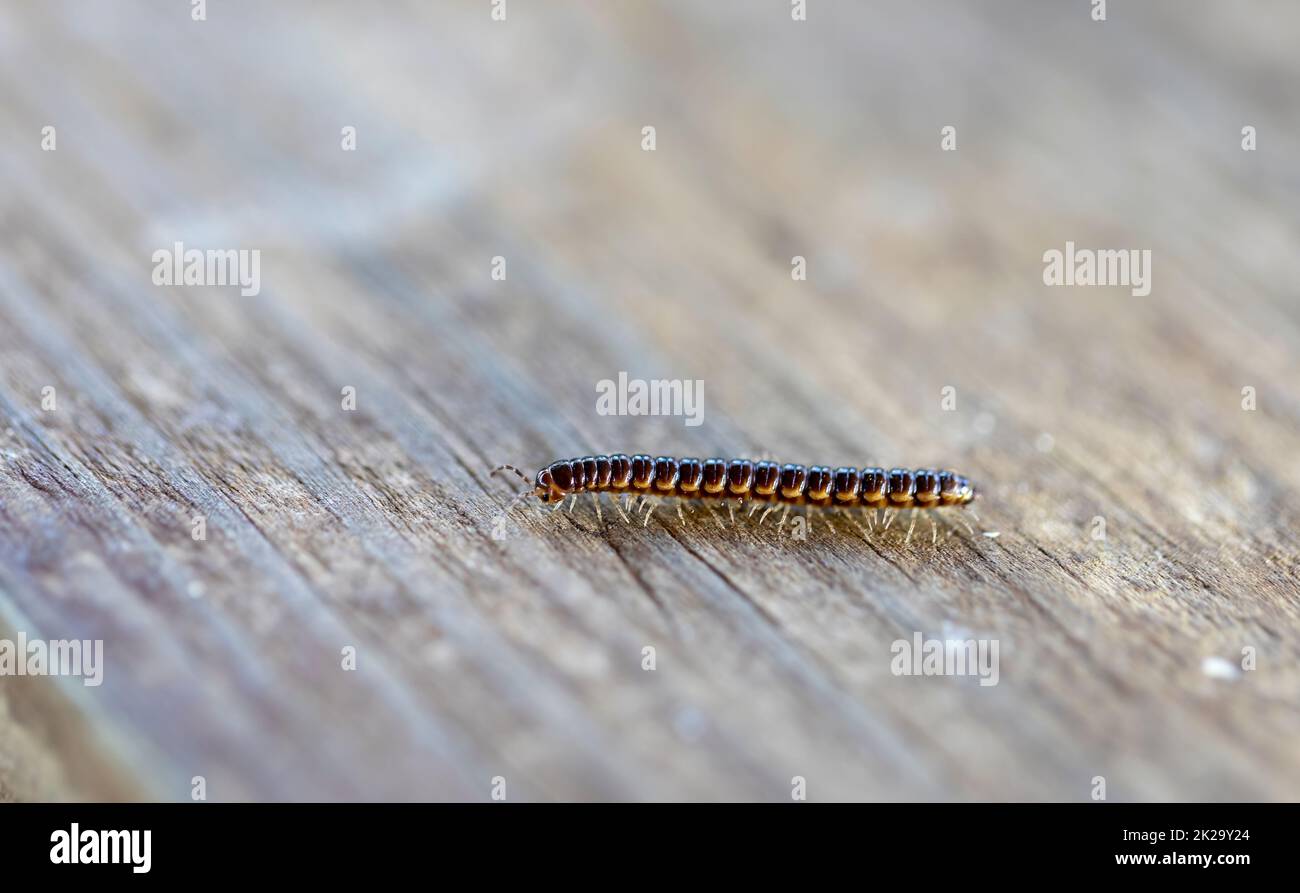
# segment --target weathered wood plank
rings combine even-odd
[[[507,23],[492,23],[485,4],[392,4],[379,16],[341,5],[221,4],[204,23],[139,3],[23,5],[0,19],[0,637],[104,639],[105,681],[0,677],[0,798],[187,798],[198,774],[212,799],[485,798],[501,775],[512,799],[786,799],[798,774],[814,799],[1086,799],[1100,774],[1112,799],[1300,798],[1299,475],[1300,327],[1292,246],[1300,223],[1296,186],[1298,68],[1273,5],[1239,4],[1231,11],[1155,1],[1091,23],[1086,4],[813,4],[801,24],[780,4],[511,4]],[[530,466],[595,450],[776,456],[806,463],[956,465],[981,482],[980,530],[941,545],[817,525],[807,541],[662,512],[643,527],[592,514],[516,510],[493,537],[516,482],[486,476],[498,461]],[[1065,244],[1151,250],[1152,289],[1044,287],[1042,253]],[[894,676],[891,643],[918,634],[1000,642],[1000,682]],[[220,286],[154,286],[152,252],[175,243],[261,251],[261,294]],[[705,420],[597,415],[595,384],[624,370],[634,377],[703,380]],[[1217,679],[1205,658],[1236,662],[1251,647],[1257,668]],[[940,127],[957,127],[957,151],[940,150]],[[342,126],[357,127],[357,151],[340,149]],[[1258,150],[1240,148],[1245,124],[1258,127]],[[57,151],[41,151],[43,126],[57,127]],[[793,256],[807,258],[807,281],[791,279]],[[644,125],[656,126],[656,151],[641,150]]]

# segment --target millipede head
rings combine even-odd
[[[552,497],[557,491],[554,485],[552,474],[549,468],[543,468],[537,472],[532,493],[543,502],[548,502],[552,501]]]
[[[491,469],[490,476],[502,471],[509,471],[527,485],[526,489],[517,494],[511,502],[510,505],[519,500],[531,496],[535,496],[546,502],[552,491],[552,478],[549,468],[540,470],[532,480],[514,465],[504,464]]]
[[[574,474],[572,462],[564,461],[557,461],[538,472],[536,485],[539,490],[545,489],[537,494],[545,502],[555,502],[561,500],[574,490]]]

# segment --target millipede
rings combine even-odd
[[[653,457],[643,454],[615,454],[556,460],[537,472],[532,478],[513,465],[500,465],[491,472],[511,471],[528,485],[515,499],[534,497],[558,510],[569,499],[570,512],[581,494],[591,494],[600,517],[600,494],[608,494],[627,522],[626,510],[643,499],[676,498],[678,515],[685,524],[681,502],[700,502],[721,522],[712,505],[725,502],[734,522],[736,504],[749,505],[749,516],[764,508],[759,525],[777,508],[782,508],[779,529],[792,507],[803,507],[811,524],[810,510],[867,510],[868,525],[874,529],[874,519],[886,513],[883,528],[887,528],[898,510],[924,510],[928,512],[969,506],[978,494],[968,478],[951,470],[897,468],[808,466],[746,459]],[[642,523],[646,525],[656,505],[652,503]],[[908,531],[909,541],[917,518],[914,512]],[[930,516],[935,539],[938,529]]]

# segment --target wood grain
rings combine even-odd
[[[8,4],[0,18],[0,635],[104,640],[105,683],[93,689],[72,678],[0,678],[0,799],[190,799],[193,776],[205,777],[209,799],[487,799],[499,775],[512,799],[790,799],[792,776],[805,777],[809,799],[1088,800],[1100,775],[1112,801],[1300,798],[1300,508],[1300,313],[1294,245],[1300,232],[1300,65],[1290,39],[1300,15],[1276,4],[1111,4],[1108,22],[1091,22],[1087,3],[811,3],[804,23],[782,3],[509,4],[507,22],[492,22],[489,3],[213,4],[197,23],[184,4]],[[773,456],[789,462],[957,466],[981,484],[980,531],[941,544],[816,525],[807,540],[662,511],[645,526],[520,507],[496,525],[518,482],[486,475],[500,461],[529,467],[589,451]],[[1043,285],[1043,253],[1065,245],[1151,250],[1153,290]],[[890,643],[914,635],[998,640],[1001,680],[894,676]],[[152,253],[174,244],[261,251],[261,294],[218,285],[154,286]],[[705,420],[597,415],[596,383],[619,375],[704,381]],[[1239,662],[1252,648],[1255,668],[1219,679],[1203,661]],[[956,126],[957,151],[940,150],[943,126]],[[1258,149],[1242,151],[1244,125],[1257,127]],[[342,127],[356,127],[357,151],[341,149]],[[793,256],[807,258],[807,281],[791,278]],[[41,151],[44,126],[56,127],[57,150]]]

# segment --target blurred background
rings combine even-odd
[[[1099,22],[1092,2],[631,2],[123,3],[0,4],[0,634],[104,639],[105,684],[0,678],[0,798],[189,799],[200,776],[211,799],[487,799],[504,778],[512,799],[789,799],[792,777],[806,778],[810,799],[1091,799],[1103,777],[1111,799],[1294,799],[1300,794],[1297,543],[1300,308],[1296,266],[1300,141],[1294,7],[1275,3],[1112,2]],[[959,467],[982,487],[979,528],[937,548],[822,529],[798,544],[761,530],[655,520],[639,530],[581,508],[571,519],[501,510],[518,484],[485,474],[502,461],[533,470],[558,457],[615,451],[778,458],[802,463]],[[891,674],[890,643],[915,634],[1001,641],[1000,684]],[[597,383],[619,376],[704,382],[704,421],[598,414]],[[1151,251],[1151,289],[1044,285],[1045,251],[1084,248]],[[153,254],[183,246],[260,252],[258,294],[218,283],[156,285]]]

